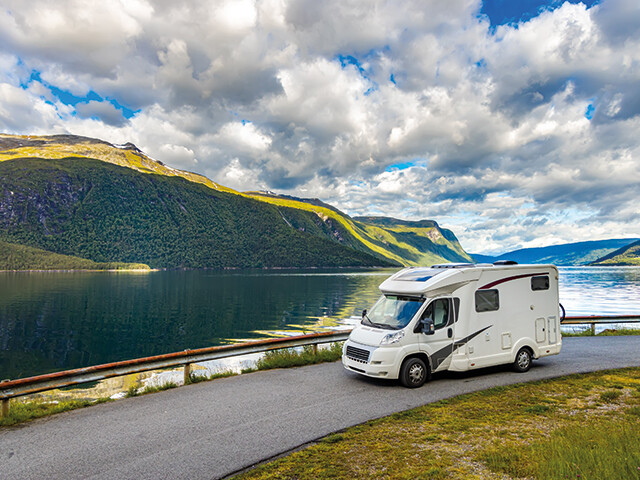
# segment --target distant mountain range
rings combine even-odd
[[[56,269],[84,260],[104,265],[114,262],[143,264],[153,268],[210,268],[392,266],[472,261],[451,231],[441,228],[433,221],[408,222],[394,219],[373,217],[353,218],[316,199],[302,199],[265,192],[239,192],[218,184],[203,176],[171,168],[150,158],[132,144],[115,145],[96,139],[66,135],[44,136],[0,135],[0,241],[5,242],[5,248],[0,250],[0,269],[36,268],[55,258]],[[68,256],[55,257],[46,253]]]
[[[614,266],[621,265],[629,265],[640,266],[640,240],[639,240],[617,250],[601,258],[592,264],[595,265],[610,265]]]
[[[475,261],[481,263],[490,263],[501,260],[513,260],[519,263],[546,264],[547,263],[564,266],[598,264],[611,253],[627,246],[639,239],[632,238],[580,242],[535,248],[520,249],[497,256],[490,256],[478,254],[471,254]]]

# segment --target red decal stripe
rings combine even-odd
[[[479,288],[482,289],[487,289],[503,283],[518,279],[523,278],[531,277],[539,275],[548,275],[548,273],[533,273],[531,274],[526,274],[508,277],[492,282],[481,287]]]

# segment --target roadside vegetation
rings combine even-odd
[[[111,401],[109,398],[103,398],[96,400],[80,400],[48,401],[42,400],[26,402],[19,401],[12,401],[9,415],[5,417],[0,417],[0,426],[10,426],[46,416],[86,407]]]
[[[256,366],[254,370],[265,370],[279,368],[287,368],[326,362],[333,362],[339,360],[342,355],[342,342],[331,344],[328,348],[324,349],[319,348],[314,352],[313,345],[307,345],[299,349],[291,348],[268,351],[256,362]]]
[[[640,335],[640,328],[632,328],[610,329],[603,330],[603,331],[596,334],[589,328],[581,330],[572,332],[562,332],[562,337],[579,337],[602,336],[617,336],[636,335]]]
[[[497,388],[453,398],[363,424],[328,436],[307,448],[235,477],[239,479],[313,479],[320,478],[353,479],[385,478],[438,479],[512,479],[519,478],[542,479],[640,479],[640,368],[626,369],[568,376],[557,379]]]

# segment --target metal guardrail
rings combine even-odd
[[[179,352],[88,367],[13,380],[7,380],[0,382],[0,398],[1,404],[0,417],[8,415],[9,411],[9,399],[16,397],[108,378],[143,372],[170,367],[183,366],[185,382],[189,379],[191,372],[191,364],[253,353],[259,353],[275,350],[309,345],[313,345],[316,352],[318,344],[331,343],[346,340],[350,331],[328,332],[282,338],[275,338],[253,342],[249,342],[231,345],[204,348]]]
[[[69,386],[120,376],[170,367],[183,366],[185,384],[191,375],[191,364],[253,353],[260,353],[272,350],[312,345],[316,351],[318,344],[337,342],[346,340],[351,330],[347,331],[318,333],[291,337],[270,339],[224,346],[202,348],[137,359],[123,361],[13,380],[0,381],[0,400],[1,404],[0,417],[8,415],[10,399],[16,397]],[[623,316],[577,316],[567,317],[562,321],[562,325],[589,324],[594,333],[596,324],[634,323],[640,322],[640,316],[625,315]]]
[[[636,323],[640,322],[640,316],[634,315],[616,315],[614,316],[575,316],[567,317],[560,323],[563,325],[572,325],[589,324],[593,334],[595,334],[595,324],[608,324],[631,323]]]

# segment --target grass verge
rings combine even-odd
[[[109,398],[103,398],[96,400],[80,400],[58,401],[36,401],[28,402],[12,401],[10,411],[8,416],[0,418],[0,426],[10,426],[27,421],[67,411],[90,406],[111,401]]]
[[[256,370],[264,370],[278,368],[286,368],[326,362],[333,362],[339,360],[342,355],[342,342],[332,344],[326,349],[318,349],[315,353],[312,345],[307,345],[298,350],[293,348],[267,351],[256,363]]]
[[[640,328],[630,328],[610,329],[606,329],[596,334],[593,333],[590,328],[586,328],[586,329],[575,332],[562,332],[562,337],[579,337],[602,336],[619,336],[636,335],[640,335]]]
[[[385,478],[394,479],[512,479],[519,478],[542,479],[640,479],[640,368],[627,369],[568,376],[557,379],[497,388],[453,398],[363,424],[329,436],[307,448],[238,476],[239,479],[311,479],[320,478],[353,479]]]

